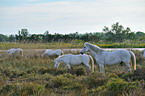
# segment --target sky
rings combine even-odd
[[[75,33],[76,32],[80,33],[101,32],[103,31],[104,26],[111,28],[111,25],[115,24],[117,22],[122,25],[126,29],[128,26],[133,32],[142,31],[140,32],[145,32],[145,0],[0,0],[0,34],[8,35],[13,34],[17,34],[19,30],[24,29],[28,29],[30,35],[31,34],[44,34],[48,30],[50,34],[58,33],[63,34]]]

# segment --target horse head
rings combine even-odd
[[[89,47],[87,46],[88,42],[86,42],[82,50],[81,49],[81,54],[85,54],[84,53],[89,51]]]
[[[55,61],[54,68],[58,68],[59,64],[56,59]]]

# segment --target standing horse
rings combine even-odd
[[[70,65],[78,65],[82,63],[86,65],[88,68],[89,66],[90,71],[92,67],[92,72],[94,72],[94,63],[93,58],[89,55],[84,54],[84,55],[81,54],[77,55],[67,54],[65,55],[59,56],[59,57],[55,59],[55,63],[54,67],[57,68],[58,68],[59,64],[62,63],[66,63],[65,69],[67,66],[70,70]],[[91,67],[89,64],[91,58],[92,62]]]
[[[127,70],[128,68],[130,72],[132,69],[136,70],[136,58],[133,52],[125,50],[118,50],[111,52],[106,51],[97,46],[90,43],[86,42],[83,49],[81,51],[82,54],[88,51],[90,51],[90,52],[95,59],[100,68],[100,72],[103,73],[104,69],[104,65],[106,64],[107,65],[112,65],[120,63],[124,63],[126,67]],[[130,65],[130,60],[131,62],[131,66],[133,63],[133,68],[131,69]]]

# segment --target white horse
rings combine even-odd
[[[7,51],[7,55],[12,55],[14,57],[22,57],[23,55],[23,50],[20,48],[14,49],[16,48],[13,48]]]
[[[88,67],[89,67],[90,71],[92,67],[92,72],[94,72],[94,63],[93,58],[89,55],[84,54],[84,55],[81,54],[77,55],[67,54],[65,55],[59,56],[59,57],[55,59],[55,63],[54,67],[57,68],[58,68],[59,64],[62,63],[66,63],[65,69],[67,66],[70,70],[70,65],[78,65],[83,63],[84,64]],[[89,63],[91,61],[92,62],[90,67]]]
[[[145,59],[145,50],[144,48],[143,56]]]
[[[125,50],[118,50],[111,52],[106,51],[95,45],[91,44],[87,42],[86,42],[83,49],[81,51],[82,54],[88,51],[90,51],[90,52],[95,59],[100,68],[100,72],[103,73],[104,71],[104,67],[105,63],[107,65],[112,65],[120,63],[124,63],[127,69],[128,68],[130,72],[132,69],[136,70],[136,58],[133,52]],[[131,62],[131,66],[133,63],[133,68],[131,69],[130,65],[130,60]]]
[[[51,57],[55,56],[59,56],[63,54],[63,51],[59,49],[57,50],[53,50],[49,49],[51,50],[47,50],[40,56],[44,57],[47,56]]]

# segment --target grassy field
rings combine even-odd
[[[139,51],[132,51],[135,53],[137,60],[137,70],[135,71],[129,72],[125,72],[125,66],[120,64],[112,66],[104,66],[105,70],[105,74],[101,74],[99,71],[99,67],[95,62],[96,68],[95,66],[95,71],[96,72],[87,74],[86,68],[84,65],[78,66],[73,66],[70,70],[66,69],[64,69],[65,64],[61,64],[58,69],[54,69],[54,59],[52,58],[41,58],[41,54],[45,51],[26,50],[28,51],[24,51],[24,56],[21,58],[16,58],[8,57],[6,56],[6,52],[1,52],[0,55],[0,96],[144,96],[145,94],[145,60],[142,55],[143,54]],[[63,46],[59,43],[50,43],[53,45],[47,44],[49,45],[37,44],[32,45],[34,44],[29,45],[25,44],[8,43],[6,44],[1,45],[1,49],[5,49],[14,48],[19,47],[25,49],[36,49],[59,48],[61,49],[66,47],[67,48],[78,48],[82,46],[84,45],[82,44],[77,44],[73,43],[66,45],[66,43],[65,42]],[[75,54],[79,54],[79,51],[74,53],[69,51],[65,51],[64,54],[70,53]],[[69,47],[67,46],[72,45]]]
[[[4,42],[0,42],[0,50],[6,50],[11,48],[15,48],[30,49],[66,49],[79,48],[83,48],[85,42],[79,40],[76,40],[72,41],[68,42],[70,43],[59,42],[39,43],[20,43],[12,42],[14,43]],[[126,41],[121,43],[103,42],[91,42],[89,43],[95,44],[100,47],[103,48],[145,48],[145,43],[141,42],[131,41]]]

